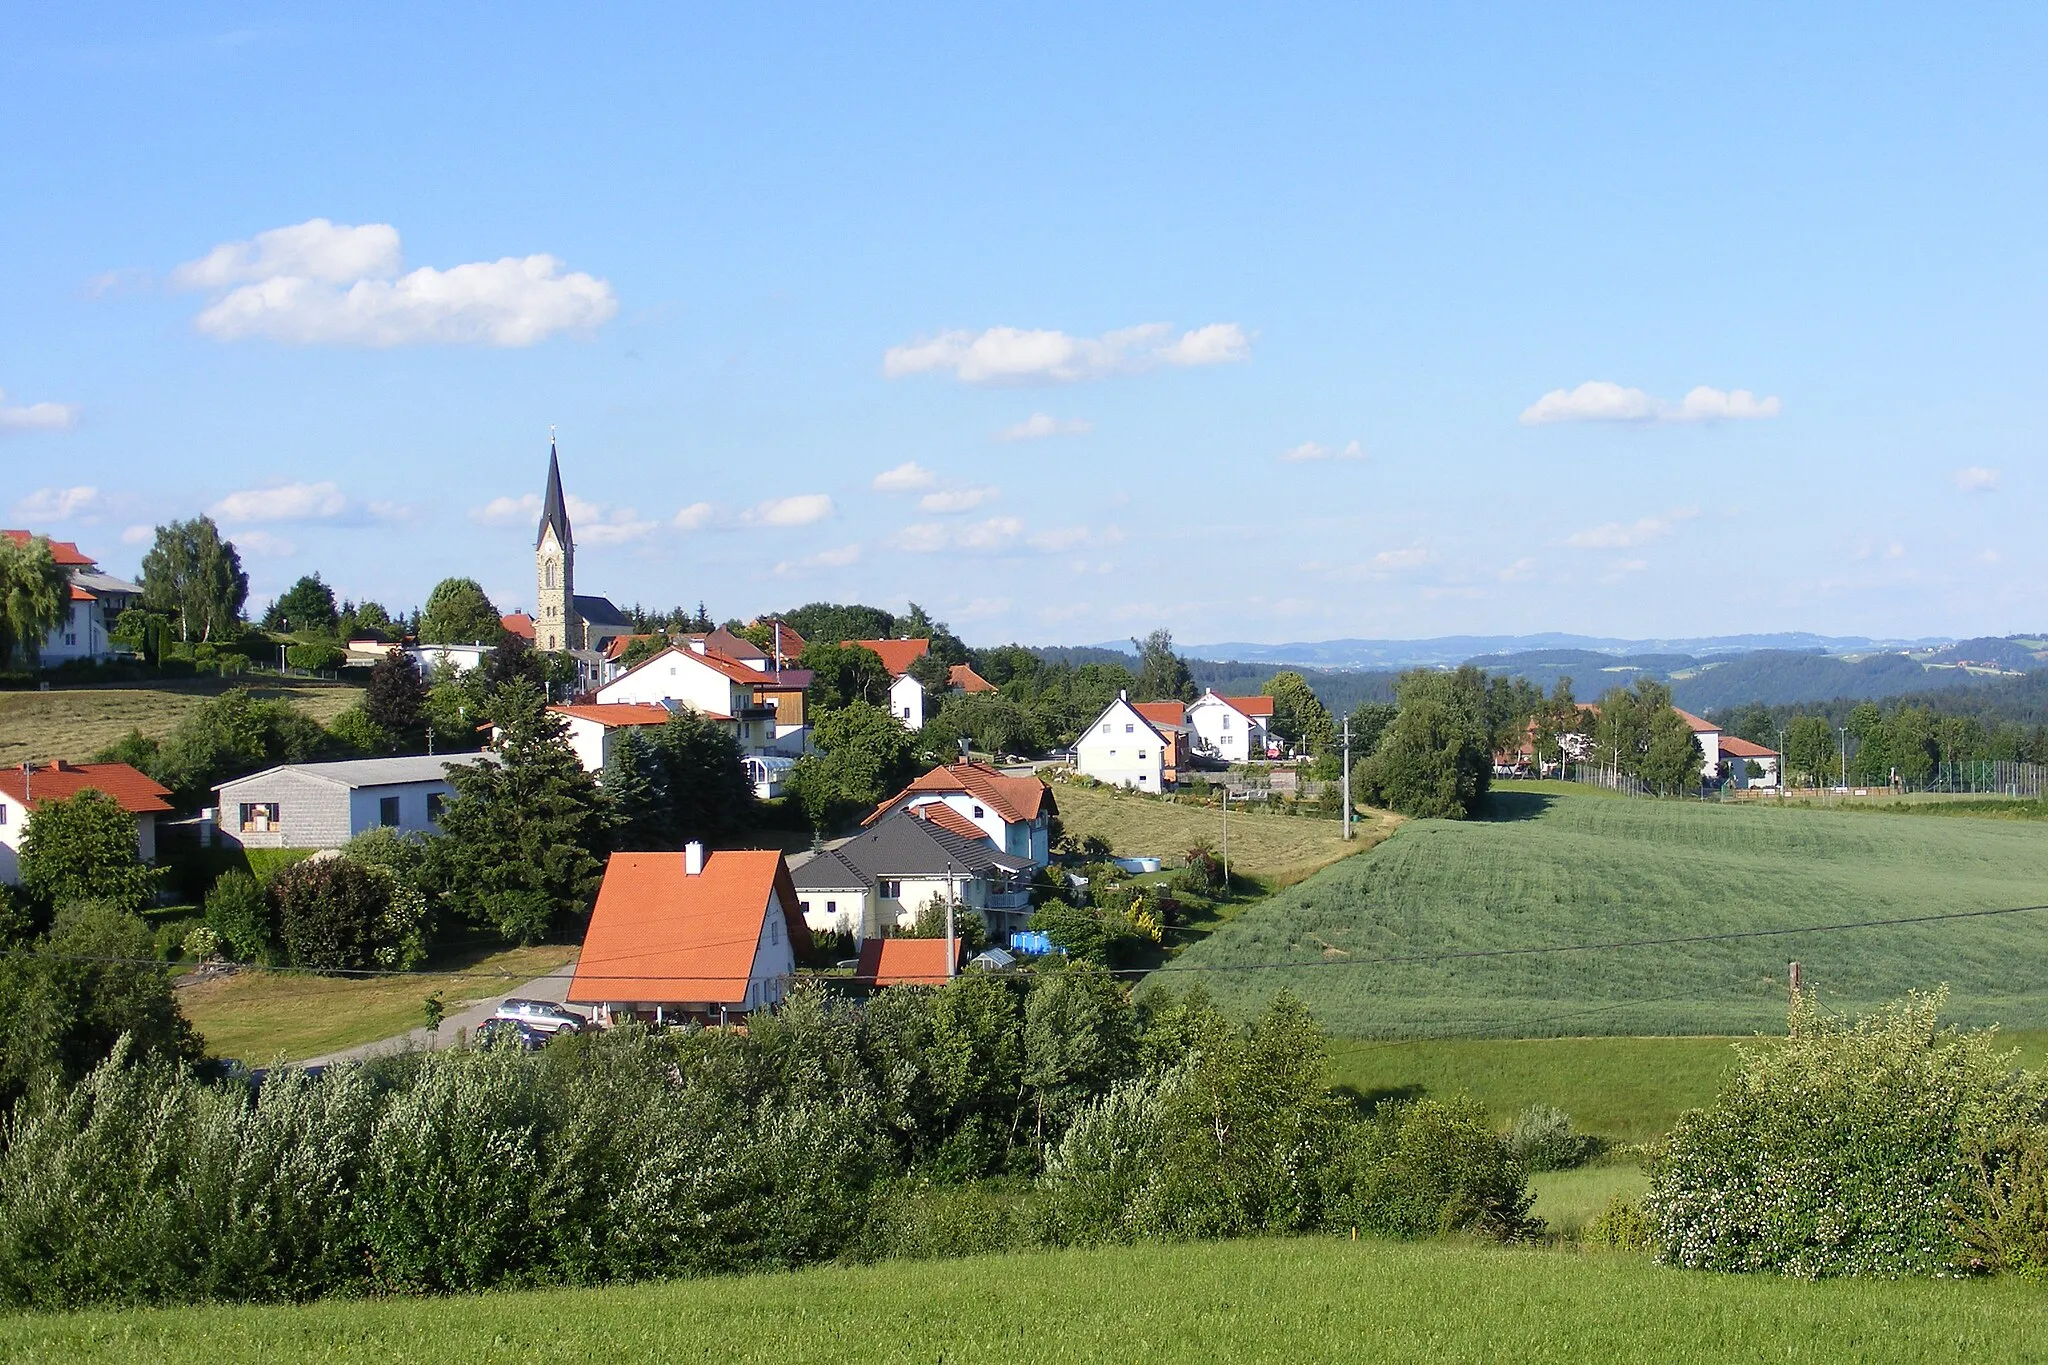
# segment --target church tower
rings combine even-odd
[[[582,648],[582,628],[576,612],[573,585],[574,555],[573,539],[555,448],[552,440],[544,504],[536,540],[537,592],[535,618],[535,647],[545,653]]]

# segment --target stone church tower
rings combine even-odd
[[[573,584],[574,566],[574,545],[555,447],[551,441],[550,458],[543,509],[536,540],[537,603],[535,615],[535,648],[546,653],[584,648],[582,624],[577,615]]]

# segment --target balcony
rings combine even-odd
[[[1031,895],[1028,889],[990,891],[986,897],[986,908],[999,911],[1011,911],[1029,909],[1031,904]]]

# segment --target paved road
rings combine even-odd
[[[504,999],[511,997],[562,1002],[572,979],[566,966],[553,974],[517,986],[463,1010],[445,1015],[438,1033],[430,1033],[422,1026],[398,1036],[360,1045],[293,1064],[300,1066],[325,1065],[347,1061],[362,1060],[409,1050],[443,1049],[453,1047],[493,1013]]]

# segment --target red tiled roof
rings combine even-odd
[[[785,659],[792,659],[801,654],[807,646],[807,640],[785,622],[780,627],[780,648]],[[753,624],[769,627],[772,645],[777,622],[774,617],[758,618]],[[773,649],[769,651],[772,658]]]
[[[1178,701],[1130,702],[1131,708],[1152,725],[1181,726],[1186,725],[1186,706]]]
[[[1721,727],[1681,708],[1673,707],[1677,713],[1688,725],[1695,734],[1708,733],[1720,733]]]
[[[604,657],[608,660],[615,662],[623,656],[629,646],[636,642],[657,638],[653,633],[612,636],[606,640],[603,651]]]
[[[1275,700],[1272,696],[1264,695],[1225,697],[1221,698],[1247,717],[1272,717],[1275,713],[1274,706]]]
[[[917,817],[969,840],[987,840],[988,834],[965,816],[940,800],[935,800],[912,808],[910,813]]]
[[[908,797],[923,794],[965,793],[993,808],[1008,823],[1027,823],[1035,820],[1043,808],[1051,803],[1051,796],[1044,782],[1035,777],[1011,777],[979,763],[963,763],[936,768],[922,775],[879,807],[862,823],[871,825]]]
[[[885,939],[871,938],[862,942],[855,980],[859,984],[871,986],[912,985],[942,985],[953,975],[948,970],[948,948],[953,949],[953,965],[956,970],[963,945],[960,940],[904,938]]]
[[[95,565],[96,561],[79,550],[75,543],[51,539],[49,543],[54,563],[66,567],[89,567]],[[0,536],[5,536],[19,546],[25,545],[37,534],[27,530],[10,529],[0,531]]]
[[[702,636],[706,649],[737,660],[758,657],[772,659],[773,651],[762,648],[749,641],[721,627]]]
[[[102,792],[131,814],[169,812],[172,808],[165,799],[171,792],[126,763],[72,764],[61,760],[47,765],[34,765],[25,783],[20,765],[0,770],[0,794],[33,809],[46,801],[66,799],[88,789]]]
[[[1779,756],[1777,751],[1736,736],[1724,735],[1719,741],[1719,748],[1722,755],[1730,758],[1753,759]]]
[[[991,693],[998,691],[997,687],[981,676],[969,664],[956,664],[949,669],[948,679],[949,685],[969,694]]]
[[[928,653],[930,645],[929,638],[888,640],[858,640],[842,641],[842,646],[867,648],[879,656],[892,677],[899,677],[905,674],[916,660]]]
[[[771,676],[756,671],[736,661],[714,653],[700,653],[686,647],[672,645],[637,664],[606,686],[611,687],[640,670],[672,655],[708,666],[733,681],[754,685],[770,684],[774,681]]]
[[[671,719],[672,713],[664,706],[657,704],[627,703],[590,703],[586,704],[556,704],[546,708],[551,712],[595,722],[607,727],[661,725]]]
[[[610,858],[566,999],[579,1003],[614,1001],[739,1004],[744,1000],[772,889],[779,896],[792,948],[800,955],[808,951],[809,937],[782,854],[776,850],[710,852],[699,876],[687,875],[684,852],[616,853]]]
[[[535,624],[533,618],[525,613],[514,613],[501,616],[501,627],[507,632],[530,641],[536,638]]]
[[[69,600],[75,602],[97,600],[93,594],[74,583],[69,585]]]

